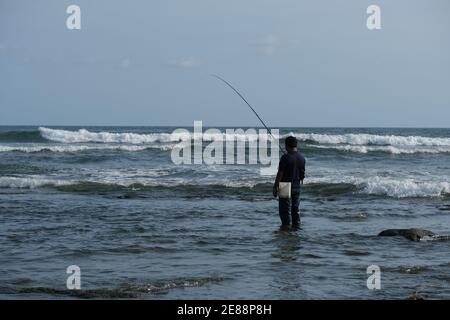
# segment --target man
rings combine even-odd
[[[282,226],[289,226],[291,223],[291,215],[292,217],[292,226],[297,228],[300,224],[299,206],[300,194],[300,184],[302,184],[305,176],[305,158],[297,150],[297,138],[290,136],[285,139],[285,144],[287,152],[280,159],[278,171],[273,188],[273,193],[274,197],[278,197],[279,185],[280,182],[291,182],[291,198],[279,198],[279,213],[282,224]]]

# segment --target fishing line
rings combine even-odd
[[[214,74],[210,75],[220,80],[230,87],[247,105],[257,117],[258,118],[269,133],[273,140],[276,140],[271,131],[267,126],[262,119],[254,109],[249,103],[238,90],[233,87],[229,82],[217,75]],[[279,148],[280,150],[283,154],[285,153],[284,151],[278,143]]]

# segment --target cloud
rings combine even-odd
[[[200,64],[200,61],[197,59],[193,57],[183,57],[181,58],[169,61],[169,65],[180,68],[191,68],[196,66]]]
[[[268,34],[254,42],[253,44],[258,50],[261,54],[267,55],[271,55],[275,53],[279,45],[279,38],[272,34]]]

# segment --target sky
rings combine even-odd
[[[0,125],[107,125],[192,126],[195,120],[202,120],[204,126],[260,126],[258,120],[238,97],[228,88],[210,75],[217,74],[231,82],[247,99],[270,127],[450,127],[450,2],[446,0],[164,0],[69,0],[0,0]],[[67,6],[75,4],[81,8],[81,30],[70,30],[66,28]],[[381,30],[369,30],[366,25],[368,6],[373,4],[381,7]]]

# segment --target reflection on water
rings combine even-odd
[[[277,258],[281,261],[288,262],[297,260],[299,256],[300,244],[300,236],[301,228],[297,227],[284,226],[280,226],[280,228],[274,232],[273,238],[273,242],[275,245],[275,250],[272,255],[273,257]]]
[[[300,297],[305,298],[306,293],[302,288],[302,279],[304,275],[302,262],[300,259],[302,246],[301,245],[301,233],[302,231],[300,227],[281,226],[280,228],[273,232],[273,236],[272,240],[274,244],[274,250],[271,256],[276,259],[274,269],[278,271],[273,273],[273,279],[272,283],[273,289],[277,291],[279,296],[285,299],[295,299]]]

